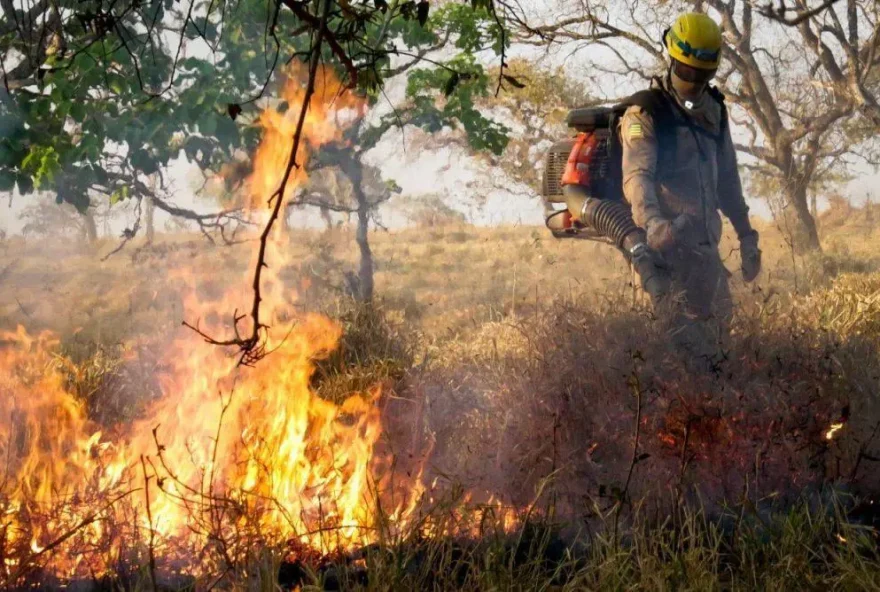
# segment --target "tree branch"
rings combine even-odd
[[[801,11],[795,8],[790,8],[786,6],[784,0],[780,0],[775,9],[769,1],[762,9],[759,9],[759,13],[768,18],[788,26],[797,26],[809,20],[818,15],[837,2],[839,0],[826,0],[820,5],[812,9]],[[794,12],[797,16],[791,17],[785,16],[790,12]]]
[[[335,56],[347,71],[349,78],[349,87],[352,88],[357,85],[358,79],[358,70],[352,61],[347,52],[332,33],[328,31],[326,25],[327,19],[317,17],[305,10],[304,5],[296,0],[276,0],[281,2],[290,9],[297,18],[316,30],[320,30],[322,42],[326,41]]]
[[[259,247],[252,288],[254,295],[250,314],[252,326],[249,336],[243,338],[238,331],[238,322],[243,318],[235,314],[233,324],[235,338],[219,340],[209,336],[196,327],[185,322],[183,324],[196,332],[211,344],[221,346],[237,346],[240,351],[239,364],[251,366],[267,355],[266,332],[268,325],[263,324],[260,320],[262,298],[261,283],[263,269],[267,268],[266,251],[271,232],[282,208],[288,183],[294,168],[299,168],[297,161],[305,121],[315,89],[317,73],[321,58],[321,50],[327,30],[327,24],[332,4],[331,0],[322,0],[322,14],[316,28],[316,37],[311,48],[310,64],[305,92],[287,164],[279,186],[268,202],[272,208],[270,216],[260,236]],[[287,3],[293,0],[283,0]]]

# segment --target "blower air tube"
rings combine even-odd
[[[592,228],[597,232],[612,240],[618,247],[627,251],[637,244],[646,242],[646,234],[644,230],[635,224],[630,207],[622,201],[597,199],[590,197],[586,197],[581,210],[581,223]]]
[[[647,243],[646,232],[634,222],[630,205],[620,200],[600,199],[590,196],[584,187],[576,185],[568,185],[563,188],[569,211],[580,212],[580,223],[591,228],[597,233],[611,240],[622,251],[629,262],[633,264],[640,277],[643,289],[649,294],[655,304],[659,303],[669,291],[670,281],[666,267],[656,259],[651,249],[640,249],[638,254],[631,250],[637,245]]]

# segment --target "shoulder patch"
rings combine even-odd
[[[627,136],[630,140],[634,139],[638,139],[643,137],[643,128],[641,123],[636,122],[629,125],[627,131]]]

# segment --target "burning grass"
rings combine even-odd
[[[373,310],[332,306],[326,293],[306,283],[316,256],[298,245],[322,240],[306,233],[273,243],[273,265],[266,292],[276,351],[253,369],[235,368],[235,360],[176,326],[182,318],[201,320],[203,327],[221,327],[239,300],[245,247],[222,249],[181,241],[162,243],[122,266],[71,252],[42,268],[43,257],[20,249],[0,293],[6,322],[2,345],[2,542],[5,587],[50,587],[68,580],[129,589],[160,587],[271,589],[275,584],[363,589],[688,589],[820,586],[855,589],[877,588],[876,515],[870,511],[878,483],[878,279],[862,272],[813,282],[807,296],[787,293],[784,273],[765,284],[765,293],[745,294],[726,361],[713,372],[695,374],[669,350],[665,336],[637,305],[614,263],[589,267],[589,248],[536,242],[528,231],[464,229],[467,239],[454,241],[428,262],[419,244],[377,235],[380,287],[388,298]],[[559,268],[586,269],[582,283],[554,281]],[[528,247],[540,254],[511,266],[505,256]],[[307,313],[319,299],[327,316]],[[345,260],[342,247],[321,257]]]
[[[546,475],[554,474],[556,493],[569,514],[592,516],[596,507],[618,504],[626,484],[634,501],[647,496],[675,500],[700,496],[711,509],[729,500],[770,506],[795,499],[805,490],[836,480],[859,484],[867,493],[878,491],[872,459],[880,443],[875,438],[880,417],[877,396],[877,351],[872,340],[861,339],[856,330],[850,338],[816,328],[810,300],[801,307],[740,321],[723,361],[709,372],[696,373],[670,350],[667,337],[637,312],[599,313],[561,303],[538,316],[485,326],[468,342],[474,346],[452,350],[417,387],[428,414],[424,420],[444,447],[434,454],[439,470],[472,479],[474,484],[493,484],[522,503]],[[637,435],[636,466],[627,481]],[[831,439],[826,438],[830,426],[845,422]]]
[[[67,251],[47,264],[48,243],[36,254],[5,247],[0,297],[0,447],[0,583],[4,588],[259,589],[324,587],[379,589],[453,589],[845,587],[877,587],[877,534],[870,502],[880,493],[877,323],[880,287],[875,277],[843,277],[825,286],[826,275],[871,270],[873,263],[852,266],[846,253],[801,262],[802,282],[769,233],[762,242],[772,271],[765,295],[749,296],[721,363],[700,372],[671,349],[668,337],[640,306],[620,260],[596,245],[553,244],[539,231],[456,228],[431,229],[406,245],[397,237],[374,240],[378,290],[389,294],[386,302],[327,315],[339,261],[352,256],[323,237],[266,230],[248,265],[254,242],[235,249],[206,248],[190,241],[166,242],[133,251],[128,265],[105,264],[86,252]],[[306,179],[308,154],[344,139],[344,126],[365,106],[322,69],[311,108],[299,119],[270,106],[260,116],[263,136],[239,199],[260,218],[268,202],[276,215]],[[281,95],[291,105],[307,99],[295,71]],[[295,170],[286,165],[301,140]]]

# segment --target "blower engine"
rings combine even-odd
[[[622,152],[617,131],[619,120],[626,108],[622,105],[612,108],[582,108],[569,111],[566,124],[578,132],[576,137],[560,141],[551,146],[546,155],[542,186],[546,225],[556,238],[579,238],[613,244],[629,256],[629,250],[636,245],[645,242],[645,232],[634,223],[630,206],[623,197],[621,160]],[[576,221],[571,222],[571,214],[575,214]],[[557,209],[556,204],[563,205],[562,209]]]
[[[634,223],[631,207],[624,198],[622,183],[622,149],[618,133],[619,122],[628,105],[622,104],[612,108],[582,108],[569,111],[566,124],[578,132],[576,137],[555,143],[546,153],[542,187],[546,224],[556,238],[578,238],[608,243],[620,250],[639,275],[643,289],[650,295],[655,304],[665,297],[670,287],[669,270],[661,256],[647,245],[646,232]],[[556,204],[562,205],[563,209],[556,209]]]

